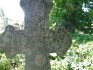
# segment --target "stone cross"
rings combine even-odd
[[[25,54],[25,70],[51,70],[50,66],[49,57],[49,53],[56,53],[60,56],[63,56],[68,49],[70,48],[71,44],[72,41],[70,36],[68,32],[66,31],[64,27],[58,27],[54,29],[56,30],[50,30],[48,27],[48,18],[49,18],[48,16],[50,11],[52,7],[52,0],[21,0],[20,3],[21,6],[24,12],[25,16],[25,26],[24,30],[16,30],[13,26],[9,25],[6,27],[5,31],[1,34],[0,39],[0,48],[5,52],[7,57],[12,57],[17,54],[19,53],[21,54]]]

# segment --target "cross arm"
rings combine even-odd
[[[53,30],[49,30],[50,38],[49,40],[48,38],[48,43],[47,41],[49,53],[56,53],[60,56],[63,56],[67,50],[71,47],[72,41],[70,34],[68,33],[64,27],[60,27],[56,28],[53,32]]]
[[[17,30],[19,31],[15,30],[15,29],[12,25],[8,25],[5,29],[5,30],[0,36],[0,49],[5,52],[6,56],[10,58],[11,58],[17,54],[21,52],[22,49],[21,49],[24,45],[23,40],[24,42],[23,38],[24,40],[23,35],[24,37],[24,32],[21,30]]]

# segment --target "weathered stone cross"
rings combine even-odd
[[[5,31],[1,34],[0,39],[0,48],[6,53],[7,57],[11,57],[19,53],[25,54],[25,70],[51,70],[49,60],[49,53],[56,53],[60,56],[64,55],[64,53],[68,50],[71,45],[71,38],[67,31],[62,27],[57,28],[54,30],[50,30],[48,27],[48,16],[50,11],[52,7],[52,1],[50,0],[21,0],[20,3],[21,6],[25,14],[25,29],[23,30],[15,30],[15,28],[14,27],[10,25],[6,27]]]

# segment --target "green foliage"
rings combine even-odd
[[[11,69],[18,70],[24,70],[24,65],[21,63],[25,63],[21,61],[25,58],[22,58],[20,54],[16,55],[13,59],[10,60],[9,58],[8,60],[4,53],[2,55],[0,52],[0,70],[13,70]]]
[[[11,61],[11,65],[13,68],[14,69],[20,70],[24,70],[24,63],[23,65],[24,61],[23,62],[24,58],[23,56],[25,55],[22,54],[17,54]]]
[[[67,52],[64,57],[66,58],[62,59],[61,57],[56,57],[56,59],[55,60],[51,60],[51,66],[52,70],[93,70],[93,36],[87,35],[75,34],[71,35],[73,36],[73,41],[72,46]]]
[[[10,63],[9,59],[6,58],[5,54],[1,54],[0,52],[0,70],[10,70]]]
[[[89,35],[79,34],[74,33],[76,34],[72,34],[72,36],[74,44],[79,43],[77,44],[86,43],[92,41],[93,41],[93,36]]]
[[[93,31],[93,21],[92,23],[93,19],[93,1],[91,0],[53,0],[53,7],[50,13],[49,18],[49,25],[51,28],[53,24],[65,26],[67,30],[71,32],[75,32],[75,30],[79,30],[83,32],[84,33],[90,33],[90,35]],[[87,9],[85,12],[84,9]]]

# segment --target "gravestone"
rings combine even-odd
[[[54,29],[56,30],[50,30],[48,27],[48,18],[49,18],[48,16],[50,11],[52,7],[52,0],[21,0],[20,3],[21,6],[24,12],[25,16],[25,26],[24,30],[16,30],[13,26],[9,25],[6,27],[5,31],[1,34],[0,39],[0,47],[6,54],[6,56],[11,58],[15,55],[19,53],[21,54],[25,54],[25,70],[51,70],[50,66],[49,57],[49,53],[56,53],[60,56],[63,56],[68,49],[70,48],[71,44],[72,41],[70,36],[68,32],[66,31],[64,27],[58,27]]]

